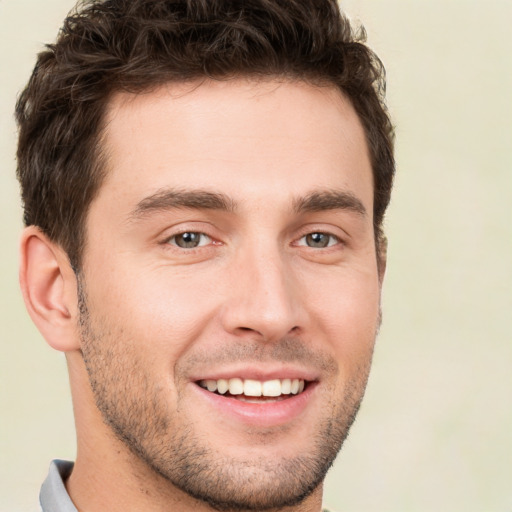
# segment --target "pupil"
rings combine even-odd
[[[322,248],[327,246],[329,242],[329,237],[326,235],[322,233],[312,233],[306,236],[307,244],[311,247],[318,247]]]
[[[201,236],[197,233],[191,232],[187,232],[181,234],[176,237],[176,244],[183,248],[190,248],[197,247]]]

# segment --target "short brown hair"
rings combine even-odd
[[[384,213],[389,202],[394,172],[393,129],[384,104],[384,69],[379,59],[364,43],[364,29],[356,34],[334,0],[116,0],[94,1],[88,0],[67,17],[56,41],[40,53],[30,81],[20,96],[16,107],[19,135],[17,176],[21,184],[25,224],[39,226],[46,235],[65,249],[74,268],[79,269],[85,240],[85,221],[89,205],[99,190],[105,171],[101,156],[102,123],[107,103],[116,91],[141,92],[169,82],[180,82],[205,78],[224,80],[238,77],[298,79],[320,85],[325,84],[337,86],[352,103],[364,127],[371,157],[374,181],[374,225],[376,241],[381,239]]]

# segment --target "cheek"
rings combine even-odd
[[[122,266],[118,265],[101,275],[92,276],[87,285],[88,299],[91,311],[102,316],[112,332],[116,331],[122,336],[123,342],[139,348],[140,357],[151,359],[154,364],[171,364],[185,352],[202,333],[215,311],[215,295],[213,287],[206,281],[189,275],[185,272],[171,272],[167,269],[144,269],[139,267],[137,272],[132,271],[135,266],[128,266],[124,271]]]
[[[307,292],[310,302],[310,313],[314,323],[317,324],[317,329],[323,331],[328,343],[341,364],[353,362],[358,364],[371,357],[374,342],[380,319],[380,290],[377,277],[372,273],[348,273],[342,273],[325,281],[322,289],[311,287]]]

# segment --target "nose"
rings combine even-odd
[[[288,335],[297,334],[301,331],[305,322],[305,312],[302,306],[298,283],[290,264],[276,250],[273,255],[269,250],[255,253],[240,255],[235,264],[231,266],[229,279],[230,283],[229,298],[224,304],[221,316],[224,329],[229,333],[241,336],[255,337],[266,342],[276,341]]]

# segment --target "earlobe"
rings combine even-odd
[[[57,350],[66,352],[79,349],[79,339],[77,331],[77,304],[76,279],[66,254],[59,246],[51,241],[36,226],[28,226],[23,232],[20,244],[20,269],[19,274],[22,293],[29,314],[37,327],[50,346]]]

